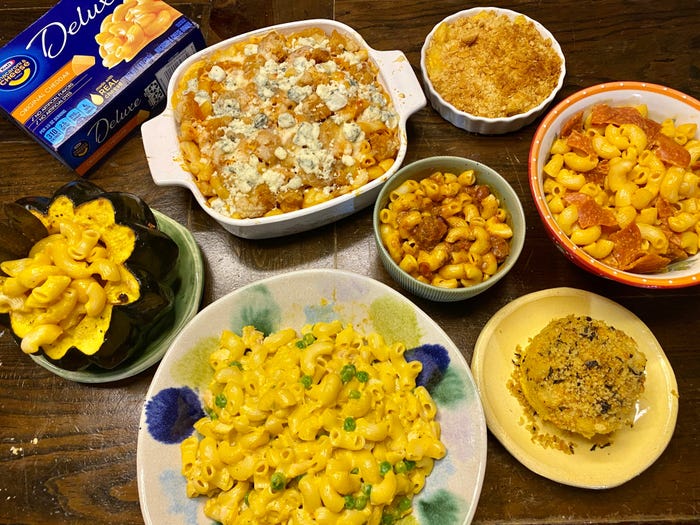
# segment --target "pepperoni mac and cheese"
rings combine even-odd
[[[175,92],[173,103],[179,128],[179,136],[184,165],[191,174],[211,207],[224,215],[239,219],[268,216],[308,207],[347,193],[380,176],[394,163],[400,145],[398,116],[387,93],[378,80],[378,70],[369,57],[367,49],[358,42],[335,31],[329,35],[317,27],[287,35],[273,31],[232,44],[193,64],[183,75]]]
[[[573,116],[565,125],[550,149],[548,160],[543,169],[543,187],[548,207],[558,225],[571,241],[592,257],[617,269],[638,273],[662,272],[671,263],[698,254],[700,233],[700,141],[696,139],[697,123],[678,123],[670,117],[658,122],[649,118],[647,106],[613,106],[597,104]]]

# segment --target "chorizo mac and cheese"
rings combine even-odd
[[[559,227],[570,240],[591,256],[615,268],[638,273],[648,273],[663,270],[670,263],[697,254],[700,231],[700,140],[696,139],[697,123],[676,123],[671,117],[660,123],[648,118],[646,105],[613,107],[600,103],[578,114],[568,121],[550,149],[549,157],[543,169],[543,188],[548,207]]]
[[[498,198],[487,185],[478,184],[474,170],[468,170],[459,174],[436,172],[420,180],[408,179],[390,193],[388,205],[379,212],[379,232],[383,243],[392,259],[406,272],[420,281],[436,286],[447,288],[465,287],[479,283],[491,277],[499,268],[510,252],[510,240],[514,233],[508,222],[508,213]]]
[[[218,348],[208,358],[215,375],[203,397],[208,414],[195,424],[196,434],[181,443],[182,471],[187,480],[187,493],[189,497],[206,496],[204,514],[224,525],[237,523],[340,524],[389,524],[411,512],[411,498],[422,490],[435,461],[445,456],[446,450],[440,439],[440,425],[436,418],[437,407],[424,386],[416,386],[416,377],[423,367],[419,361],[406,362],[402,343],[387,344],[376,332],[365,336],[350,326],[336,321],[305,326],[299,335],[293,328],[283,329],[266,336],[249,325],[239,335],[226,330],[221,334]]]
[[[336,31],[329,35],[320,29],[312,28],[287,35],[274,31],[233,44],[195,63],[185,72],[175,92],[173,103],[179,128],[179,136],[184,165],[213,209],[232,218],[254,218],[292,211],[308,207],[347,193],[382,175],[395,161],[400,144],[399,119],[388,94],[378,80],[378,70],[360,43]]]

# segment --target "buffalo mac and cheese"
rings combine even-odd
[[[179,128],[179,137],[184,164],[212,208],[224,215],[239,219],[268,216],[305,208],[347,193],[380,176],[394,163],[400,145],[399,120],[389,96],[378,80],[378,70],[360,43],[334,30],[330,35],[317,27],[287,35],[274,31],[234,43],[196,62],[184,73],[174,94],[173,104]]]

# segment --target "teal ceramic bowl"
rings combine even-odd
[[[506,276],[518,259],[524,244],[526,228],[525,218],[522,206],[518,197],[511,185],[498,173],[486,165],[469,159],[452,156],[434,156],[417,161],[403,167],[387,181],[380,192],[374,207],[373,224],[375,239],[379,256],[384,266],[393,279],[406,290],[417,296],[437,302],[451,302],[465,300],[484,292]],[[475,171],[478,184],[488,185],[508,213],[507,222],[513,230],[513,236],[510,240],[510,253],[494,275],[486,280],[472,286],[456,288],[444,288],[421,282],[406,272],[393,260],[382,241],[380,233],[380,211],[387,206],[391,192],[408,179],[420,180],[438,171],[458,174],[471,168]]]

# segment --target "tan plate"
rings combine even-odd
[[[476,342],[471,365],[472,373],[483,404],[488,428],[515,458],[532,471],[557,482],[578,487],[597,489],[615,487],[637,476],[652,464],[666,448],[674,432],[678,409],[678,395],[676,379],[670,364],[657,340],[647,326],[635,315],[615,302],[590,292],[569,288],[555,288],[533,293],[516,299],[500,310],[487,322]],[[523,425],[524,411],[518,400],[508,390],[507,384],[512,374],[514,354],[517,345],[523,347],[551,320],[568,314],[585,315],[602,320],[633,337],[647,358],[645,390],[638,404],[637,416],[634,426],[613,433],[610,446],[593,448],[591,441],[561,431],[552,425],[543,426],[544,432],[553,433],[575,444],[574,454],[567,454],[557,449],[547,448],[532,440],[529,430]]]

